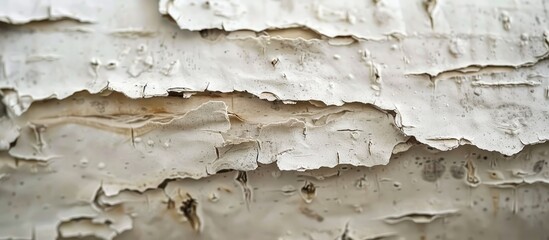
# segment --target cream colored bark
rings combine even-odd
[[[465,1],[351,0],[210,0],[112,1],[70,0],[28,1],[6,0],[0,8],[0,205],[0,239],[44,239],[94,237],[105,239],[544,239],[549,237],[549,171],[547,167],[549,128],[549,38],[547,2],[540,0]]]

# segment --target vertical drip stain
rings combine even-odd
[[[471,186],[475,187],[479,185],[480,184],[480,180],[476,174],[476,168],[474,165],[474,164],[471,159],[468,159],[466,162],[465,166],[467,170],[466,177],[466,182]]]
[[[34,124],[30,124],[29,126],[33,131],[35,136],[36,142],[35,149],[39,152],[41,152],[44,148],[46,145],[46,144],[43,138],[43,134],[41,134],[45,131],[46,127],[43,125]]]
[[[303,199],[306,203],[311,203],[316,195],[316,188],[314,184],[312,182],[306,181],[304,185],[301,189],[301,195]]]
[[[244,171],[239,171],[235,180],[239,183],[241,187],[243,192],[244,198],[245,203],[248,210],[250,209],[250,205],[252,197],[252,191],[250,187],[248,185],[247,173]]]
[[[198,216],[197,212],[197,208],[198,202],[187,193],[187,199],[183,201],[181,206],[180,207],[180,211],[182,212],[189,222],[192,228],[195,232],[199,232],[201,227],[201,222]]]

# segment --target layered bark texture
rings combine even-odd
[[[126,1],[94,0],[4,0],[0,5],[0,231],[0,239],[406,239],[549,239],[549,100],[549,4],[542,0],[457,1],[443,0],[138,0]]]

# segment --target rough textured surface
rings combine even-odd
[[[217,174],[198,180],[187,179],[167,182],[144,192],[124,191],[111,197],[98,190],[102,176],[99,172],[82,170],[78,160],[63,164],[54,164],[45,169],[40,162],[27,162],[14,166],[13,160],[5,156],[1,191],[4,197],[1,207],[4,213],[2,227],[3,237],[30,238],[34,225],[35,237],[49,230],[52,235],[58,222],[64,222],[60,229],[63,236],[72,236],[74,232],[110,236],[130,222],[131,230],[124,231],[117,239],[148,239],[153,236],[165,239],[174,239],[186,236],[207,239],[215,239],[229,236],[235,238],[334,239],[343,235],[360,239],[373,239],[384,235],[392,239],[445,239],[494,239],[547,238],[549,189],[548,190],[547,143],[525,149],[515,157],[505,157],[499,154],[479,150],[473,147],[463,147],[447,152],[431,150],[424,146],[414,147],[408,151],[393,156],[388,165],[369,168],[344,165],[305,172],[281,171],[274,165],[262,165],[256,170],[244,172],[246,181],[239,181],[241,173],[235,171]],[[105,165],[112,165],[124,160],[114,158]],[[243,226],[254,226],[254,231],[242,231]],[[188,209],[191,197],[197,207]],[[59,220],[50,218],[53,211],[60,216]],[[49,194],[40,193],[39,189],[49,189]],[[155,171],[143,170],[149,174]],[[89,168],[96,168],[90,163]]]
[[[426,0],[317,1],[269,0],[162,0],[158,1],[8,0],[0,10],[0,189],[0,239],[67,239],[93,237],[104,239],[415,239],[548,239],[549,174],[547,167],[549,128],[549,39],[548,6],[544,0],[458,1]]]
[[[75,20],[81,22],[93,22],[99,10],[93,1],[79,0],[35,0],[29,1],[9,0],[5,0],[0,10],[0,22],[3,22],[13,24],[24,24],[33,21],[37,21],[48,20],[53,21],[65,19]]]
[[[100,19],[93,25],[68,22],[48,25],[2,26],[4,33],[0,38],[1,61],[0,88],[15,89],[20,99],[12,99],[9,106],[16,115],[25,110],[28,102],[52,97],[65,98],[81,90],[97,93],[107,89],[123,93],[132,98],[166,96],[171,92],[190,93],[208,90],[222,92],[245,91],[267,100],[300,101],[314,100],[330,105],[341,105],[351,102],[372,104],[379,108],[396,112],[399,126],[406,135],[413,136],[421,142],[443,150],[447,150],[469,143],[490,151],[497,151],[508,155],[516,153],[526,145],[547,141],[548,137],[546,104],[547,98],[547,76],[548,36],[544,29],[546,16],[543,3],[522,3],[515,7],[517,12],[509,12],[505,1],[500,3],[502,12],[517,26],[509,29],[499,26],[484,32],[474,26],[469,33],[460,27],[441,28],[456,30],[450,33],[433,29],[422,29],[420,21],[415,24],[409,23],[411,31],[389,36],[379,41],[333,38],[309,39],[280,37],[278,32],[273,36],[250,33],[232,33],[209,30],[198,32],[183,31],[153,9],[159,6],[153,2],[107,4],[97,1],[98,6],[103,6]],[[420,8],[409,13],[419,20],[428,20]],[[486,22],[497,22],[501,15],[485,14]],[[80,48],[83,39],[98,47]],[[487,6],[476,6],[477,11],[486,11]],[[444,4],[434,6],[440,11],[446,8]],[[32,44],[36,39],[40,39],[41,44]]]
[[[244,30],[242,29],[257,31],[295,27],[307,27],[321,34],[332,37],[339,36],[355,36],[361,38],[368,38],[379,39],[394,33],[404,34],[405,30],[405,24],[402,18],[401,8],[398,0],[372,1],[356,1],[352,0],[336,1],[325,0],[321,1],[313,1],[309,0],[301,1],[284,0],[280,1],[265,0],[255,1],[251,0],[243,1],[220,0],[211,1],[161,0],[159,9],[162,14],[166,14],[173,18],[182,29],[193,30],[214,29],[223,29],[227,31]]]

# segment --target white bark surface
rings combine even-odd
[[[547,2],[540,0],[463,1],[423,0],[314,0],[174,0],[148,1],[69,0],[28,1],[6,0],[0,8],[0,215],[0,239],[61,239],[91,237],[103,239],[520,239],[549,239],[549,171],[547,167],[549,128],[549,19]]]

